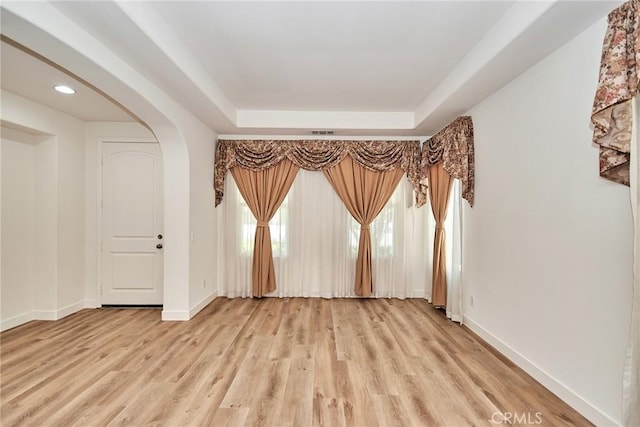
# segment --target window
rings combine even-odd
[[[322,174],[314,171],[300,170],[287,197],[271,222],[272,239],[277,288],[275,295],[282,297],[354,297],[354,281],[360,229],[360,225],[352,219],[344,204]],[[414,206],[413,188],[409,180],[403,179],[387,204],[371,226],[374,292],[379,297],[412,297],[430,295],[431,266],[429,260],[434,232],[432,216],[429,205],[419,209]],[[256,221],[238,191],[234,179],[229,179],[225,185],[225,200],[216,212],[218,219],[219,250],[221,255],[219,295],[248,296],[252,295],[252,258]]]
[[[279,257],[283,258],[288,256],[288,226],[289,204],[289,195],[287,195],[279,208],[269,223],[270,225],[273,256],[275,258]],[[238,217],[242,226],[238,227],[239,233],[239,242],[240,254],[244,256],[252,257],[253,253],[255,233],[257,221],[248,206],[237,187],[235,189],[238,202]]]

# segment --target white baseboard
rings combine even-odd
[[[84,300],[56,310],[35,310],[3,320],[0,324],[0,331],[4,331],[21,325],[34,320],[56,321],[86,308],[95,308],[95,301],[89,300]]]
[[[97,300],[93,299],[91,300],[85,300],[84,303],[84,308],[98,308],[98,305]]]
[[[41,320],[52,321],[59,320],[69,315],[79,311],[86,308],[86,301],[83,300],[76,303],[60,308],[56,310],[35,310],[32,312],[35,320]]]
[[[58,320],[63,318],[69,315],[79,311],[85,308],[85,306],[86,302],[83,300],[78,302],[59,309],[56,312],[56,318],[53,320]]]
[[[192,318],[199,312],[203,309],[217,297],[217,291],[214,290],[210,295],[206,297],[197,304],[192,308],[191,309],[189,314],[189,318]]]
[[[505,343],[468,317],[463,315],[463,324],[479,336],[490,345],[539,382],[545,387],[594,424],[600,426],[620,426],[620,423],[616,421],[596,407],[594,406],[568,387],[536,365],[520,353]]]
[[[162,310],[161,320],[164,321],[188,321],[190,318],[190,312],[188,311],[172,311]]]
[[[38,320],[53,321],[57,320],[57,310],[34,310],[33,312],[32,310],[33,318],[34,320]]]
[[[32,311],[11,317],[0,322],[0,331],[5,331],[12,328],[16,327],[29,322],[33,320],[36,320],[33,315]]]

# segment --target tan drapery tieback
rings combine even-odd
[[[269,222],[267,221],[262,221],[258,220],[257,223],[257,227],[263,227],[265,228],[269,226]]]
[[[370,229],[369,225],[362,225],[361,223],[361,230],[368,230]]]

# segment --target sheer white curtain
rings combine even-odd
[[[354,296],[355,261],[357,253],[360,226],[351,216],[322,173],[300,170],[288,196],[270,223],[277,288],[270,296],[289,297],[297,296],[344,297]],[[374,297],[430,297],[431,282],[431,258],[434,221],[428,206],[417,209],[413,203],[413,191],[407,179],[403,178],[388,204],[371,225],[373,262]],[[225,199],[218,214],[218,259],[218,295],[251,297],[251,276],[253,237],[256,223],[241,197],[232,178],[225,181]]]
[[[462,212],[461,183],[458,179],[454,180],[451,198],[449,203],[448,214],[445,223],[447,259],[447,268],[446,272],[447,284],[447,295],[446,314],[449,319],[458,322],[462,322],[462,303],[461,299],[462,291]]]
[[[636,94],[632,103],[633,118],[631,142],[630,175],[630,192],[632,215],[634,226],[633,259],[633,293],[631,322],[623,372],[623,425],[632,426],[640,425],[640,187],[639,183],[640,177],[639,159],[640,155],[638,151],[640,134],[639,130],[640,112],[640,99]]]

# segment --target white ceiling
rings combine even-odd
[[[445,76],[495,23],[510,5],[506,2],[478,2],[465,4],[463,14],[459,3],[364,3],[217,3],[213,4],[164,2],[156,5],[161,15],[193,53],[238,109],[348,111],[414,111]],[[449,37],[445,36],[452,28],[459,29]]]
[[[620,1],[519,2],[515,1],[423,1],[403,2],[341,1],[255,2],[233,1],[59,2],[51,4],[218,133],[253,134],[307,133],[311,128],[331,128],[339,134],[369,134],[430,135],[610,12]],[[110,102],[84,96],[62,99],[49,89],[65,74],[24,55],[2,43],[2,88],[87,120],[131,120],[125,113],[115,110]],[[90,82],[100,89],[100,81]],[[81,76],[83,70],[72,70]]]
[[[85,85],[76,79],[51,65],[3,41],[0,45],[0,77],[2,89],[9,91],[28,99],[36,101],[51,108],[64,112],[85,121],[134,121],[130,115],[91,88]],[[53,90],[53,85],[68,85],[77,91],[74,95],[65,95]]]

